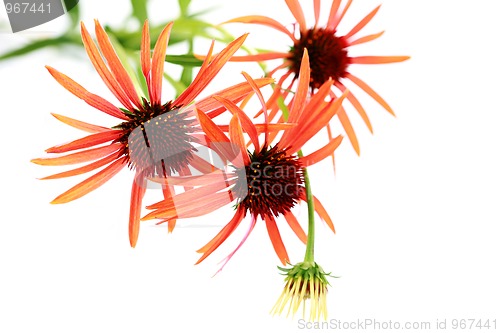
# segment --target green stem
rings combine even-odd
[[[315,232],[314,207],[314,203],[310,181],[308,173],[306,167],[303,170],[304,179],[304,183],[306,191],[306,196],[308,208],[308,228],[306,250],[305,256],[304,258],[304,262],[314,263],[314,254]],[[299,157],[303,157],[302,151],[299,151],[298,154]]]

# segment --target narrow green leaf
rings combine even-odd
[[[35,41],[29,44],[14,50],[5,53],[0,55],[0,61],[19,56],[24,55],[42,48],[52,46],[59,46],[65,44],[71,44],[80,45],[80,43],[66,36],[61,36],[56,38],[50,39],[46,39]]]
[[[178,0],[179,5],[181,13],[181,16],[185,17],[188,16],[188,8],[191,2],[191,0]]]
[[[71,27],[72,29],[78,26],[80,18],[80,11],[78,6],[77,5],[78,1],[76,0],[63,0],[64,5],[66,10],[66,12],[69,16],[71,21]]]
[[[185,67],[198,67],[202,65],[203,61],[197,58],[192,54],[188,54],[184,55],[166,55],[166,56],[165,60],[168,62],[179,65]]]
[[[129,0],[131,1],[132,9],[132,13],[135,18],[142,24],[148,18],[147,7],[148,0]]]

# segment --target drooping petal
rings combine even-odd
[[[395,113],[385,100],[377,93],[367,84],[364,81],[357,77],[349,73],[345,76],[363,90],[375,100],[391,114],[395,117]]]
[[[215,56],[211,63],[207,66],[205,70],[200,69],[197,75],[191,84],[173,103],[174,106],[181,105],[186,105],[193,101],[198,95],[212,80],[232,56],[241,46],[245,40],[248,34],[244,34],[229,44],[222,52]]]
[[[351,144],[358,156],[359,154],[360,156],[360,150],[359,143],[357,139],[357,137],[351,123],[343,107],[342,107],[337,111],[337,116],[348,137]]]
[[[335,230],[333,222],[326,210],[320,201],[314,196],[313,197],[313,202],[315,211],[318,215],[328,226],[335,234]],[[307,202],[307,198],[305,192],[305,190],[301,195],[301,199],[305,202]]]
[[[129,110],[133,110],[134,108],[127,95],[122,88],[108,68],[101,55],[98,49],[87,30],[83,22],[81,22],[81,32],[83,44],[86,51],[94,67],[106,85],[115,96],[120,102],[124,106]]]
[[[77,83],[66,75],[61,73],[50,66],[46,66],[49,72],[56,80],[60,84],[66,89],[77,97],[83,100],[88,104],[95,108],[119,119],[128,120],[121,110],[106,100],[101,97],[91,93]]]
[[[347,98],[357,111],[363,120],[370,131],[372,133],[373,133],[373,129],[370,121],[363,107],[359,101],[352,93],[352,92],[347,93]],[[341,83],[336,81],[335,86],[338,87],[343,93],[347,88]]]
[[[404,61],[410,59],[410,57],[408,56],[359,56],[357,57],[350,57],[349,59],[351,63],[356,64],[380,64],[395,63]]]
[[[120,60],[113,47],[106,33],[98,21],[99,20],[95,20],[95,31],[98,43],[103,55],[107,61],[109,67],[111,71],[115,77],[118,83],[121,87],[129,99],[136,107],[140,109],[142,108],[142,104],[136,91],[133,83],[131,79]]]
[[[103,143],[111,141],[118,138],[122,135],[122,130],[108,130],[110,131],[92,134],[80,139],[75,140],[71,142],[64,144],[55,146],[47,149],[46,152],[49,153],[61,153],[79,149],[92,147]]]
[[[330,18],[328,22],[328,28],[332,30],[336,30],[338,26],[338,25],[342,20],[352,3],[352,0],[348,0],[347,4],[345,6],[339,16],[338,11],[338,9],[335,16]],[[340,2],[339,0],[339,6],[340,4],[341,0]],[[333,10],[333,6],[332,4],[332,8]]]
[[[243,75],[252,88],[254,92],[257,96],[262,106],[262,111],[264,115],[265,123],[267,126],[269,123],[269,117],[267,111],[267,106],[261,91],[254,81],[246,72],[242,72]],[[264,135],[265,133],[264,145],[267,145],[268,141],[269,131],[265,131]],[[256,153],[260,152],[260,148],[257,144],[256,149]]]
[[[50,114],[60,121],[64,123],[77,129],[78,129],[91,133],[96,133],[108,131],[111,129],[109,128],[104,127],[96,125],[95,125],[81,121],[65,116],[53,113]]]
[[[270,238],[274,249],[280,260],[283,265],[285,265],[290,262],[288,255],[275,221],[274,217],[266,215],[265,214],[264,218],[268,232]]]
[[[159,36],[154,49],[153,52],[151,68],[151,83],[149,88],[150,90],[150,100],[151,104],[157,105],[161,105],[161,96],[162,84],[166,51],[173,23],[171,22],[163,29]]]
[[[99,172],[78,184],[62,194],[55,198],[51,203],[54,204],[60,204],[69,202],[77,199],[85,195],[101,186],[119,172],[126,164],[126,157],[124,156],[107,167]]]
[[[287,29],[282,24],[275,20],[265,16],[254,15],[250,16],[245,16],[232,19],[223,23],[223,24],[230,23],[243,23],[258,24],[270,27],[284,33],[290,37],[294,42],[296,39],[292,33]]]
[[[307,236],[303,229],[300,225],[293,213],[289,211],[284,214],[284,216],[287,222],[291,228],[300,240],[305,244],[307,243]]]
[[[234,216],[229,223],[225,225],[219,233],[209,242],[197,251],[199,253],[203,253],[202,257],[195,264],[199,264],[221,245],[233,232],[238,226],[244,217],[244,209],[237,209]]]
[[[144,195],[146,191],[146,180],[141,173],[136,173],[132,186],[131,193],[131,197],[129,217],[129,239],[131,247],[135,247],[138,239],[140,226],[140,219],[142,202]]]
[[[299,158],[299,161],[306,167],[316,163],[333,154],[335,150],[340,144],[343,138],[342,136],[338,136],[331,140],[328,144],[314,152],[306,156]]]
[[[68,155],[49,158],[42,158],[32,159],[31,162],[36,164],[43,165],[50,165],[54,166],[75,164],[92,161],[108,155],[120,149],[122,145],[118,144],[113,144],[107,146],[90,149],[84,151],[68,154]]]
[[[380,8],[381,4],[373,10],[365,17],[344,36],[347,40],[353,36],[368,24],[376,14]]]

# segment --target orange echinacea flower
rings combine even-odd
[[[342,92],[346,91],[345,80],[350,81],[366,92],[390,113],[394,115],[393,111],[386,101],[365,82],[350,72],[351,65],[360,64],[380,64],[400,62],[410,58],[406,56],[367,56],[351,57],[348,53],[353,46],[373,41],[382,35],[383,31],[375,34],[359,36],[359,32],[368,24],[379,10],[380,6],[377,7],[366,16],[345,35],[340,35],[336,30],[353,1],[349,0],[342,9],[341,6],[342,0],[333,0],[327,23],[324,27],[319,26],[321,0],[314,0],[315,25],[311,28],[307,26],[302,8],[298,0],[284,0],[295,18],[299,28],[299,36],[289,30],[283,25],[270,17],[254,15],[241,17],[229,20],[225,23],[233,22],[259,24],[273,28],[287,35],[292,40],[293,44],[288,52],[266,52],[254,55],[232,57],[232,61],[262,61],[276,59],[284,59],[283,63],[269,72],[272,76],[277,70],[286,69],[285,73],[279,78],[276,91],[276,98],[290,89],[299,75],[300,65],[304,48],[307,48],[310,57],[311,77],[309,85],[313,93],[327,81],[332,78],[335,82],[334,86]],[[337,115],[355,151],[359,154],[359,144],[354,130],[344,108],[341,108]],[[373,132],[371,123],[360,101],[350,92],[346,97],[357,111],[371,132]],[[282,94],[283,85],[290,76],[292,81]],[[329,135],[331,139],[331,130],[328,126]]]
[[[317,94],[308,99],[308,88],[310,76],[308,56],[305,50],[298,80],[298,89],[289,109],[289,123],[255,125],[236,104],[220,96],[215,96],[233,115],[228,128],[229,138],[223,133],[224,128],[217,127],[209,117],[198,110],[198,119],[208,138],[218,150],[221,158],[233,162],[233,169],[226,171],[218,170],[212,174],[182,177],[168,177],[168,183],[196,187],[147,207],[152,210],[142,220],[161,219],[165,222],[171,219],[187,218],[199,216],[212,212],[232,201],[236,201],[236,211],[231,221],[208,243],[197,251],[203,254],[197,263],[201,262],[222,244],[235,230],[248,213],[251,218],[250,226],[237,248],[226,257],[223,267],[245,241],[254,227],[259,216],[265,222],[270,239],[276,253],[283,264],[290,262],[275,219],[282,215],[296,234],[305,244],[307,237],[291,210],[298,202],[307,200],[304,185],[303,168],[322,160],[333,153],[342,140],[341,136],[334,138],[325,146],[307,156],[299,157],[297,153],[309,139],[325,126],[336,113],[346,95],[325,101],[333,83],[330,79],[322,85]],[[314,198],[315,210],[334,232],[334,226],[325,209],[318,200]],[[244,73],[245,77],[256,93],[263,107],[263,112],[267,116],[266,103],[258,87],[250,77]],[[277,128],[284,131],[275,144],[271,138]],[[259,141],[259,132],[264,132],[264,142]],[[254,147],[252,153],[246,149],[250,144]],[[245,142],[244,131],[248,134],[249,142]]]
[[[213,42],[207,57],[191,85],[175,100],[163,103],[161,97],[165,56],[170,33],[173,23],[168,24],[160,34],[151,56],[148,21],[143,26],[141,49],[141,68],[147,84],[149,100],[139,96],[130,77],[118,57],[105,31],[96,19],[95,23],[96,45],[82,22],[81,29],[83,44],[92,63],[106,85],[124,108],[119,108],[103,98],[88,91],[70,78],[51,67],[47,68],[56,81],[73,94],[95,108],[122,121],[112,128],[98,126],[60,115],[53,115],[59,120],[70,126],[92,133],[82,138],[46,149],[47,153],[54,154],[71,153],[55,157],[33,159],[31,162],[42,165],[68,165],[80,163],[92,162],[84,166],[43,178],[54,179],[78,175],[104,168],[55,198],[53,204],[67,203],[83,196],[101,186],[127,165],[136,172],[132,185],[129,222],[129,234],[131,247],[135,247],[139,232],[139,223],[142,201],[146,188],[146,178],[154,176],[164,177],[173,173],[189,174],[188,164],[196,166],[195,149],[193,145],[199,141],[201,129],[197,124],[191,103],[215,76],[234,53],[239,49],[246,37],[242,36],[231,43],[219,54],[212,59]],[[230,87],[218,93],[230,100],[237,102],[253,91],[246,82]],[[199,102],[198,109],[202,112],[217,112],[222,105],[206,98]],[[172,195],[169,186],[163,186],[163,195],[167,198]],[[257,85],[262,86],[270,83],[273,79],[259,79]]]

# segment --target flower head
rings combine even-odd
[[[283,217],[299,238],[305,243],[308,238],[291,210],[301,201],[307,201],[304,187],[303,168],[319,161],[332,154],[341,142],[342,137],[333,138],[326,146],[306,156],[299,157],[297,153],[309,139],[325,126],[338,110],[345,96],[325,101],[332,83],[331,79],[321,87],[319,93],[308,99],[308,84],[310,76],[308,55],[306,50],[299,77],[299,88],[290,106],[289,123],[272,124],[268,123],[255,125],[239,106],[219,95],[213,98],[221,102],[233,115],[229,126],[216,126],[214,122],[202,112],[198,112],[198,119],[207,136],[210,146],[218,153],[222,160],[231,161],[233,165],[227,170],[217,170],[206,175],[189,177],[167,177],[168,184],[196,187],[146,208],[153,210],[142,219],[162,219],[161,223],[174,219],[195,217],[211,212],[231,202],[236,202],[236,210],[233,218],[212,240],[199,250],[203,254],[198,263],[202,261],[220,246],[233,232],[239,225],[247,214],[251,217],[250,225],[241,242],[233,252],[226,257],[225,263],[229,260],[245,241],[260,218],[265,222],[269,237],[276,253],[283,264],[290,262],[276,222],[278,217]],[[315,210],[334,232],[333,223],[320,202],[315,198]],[[267,114],[266,102],[254,80],[244,73],[246,78],[261,102],[263,113]],[[275,141],[278,131],[282,132],[281,138]],[[264,133],[264,141],[260,140],[259,133]],[[248,134],[249,142],[244,139],[244,132]],[[223,131],[229,132],[229,138]]]
[[[312,93],[316,93],[320,87],[330,79],[334,80],[331,93],[333,97],[337,91],[344,92],[348,89],[344,82],[349,81],[356,85],[378,102],[381,106],[394,115],[393,111],[386,101],[366,83],[350,71],[354,64],[380,64],[400,62],[410,58],[406,56],[350,56],[349,53],[352,47],[375,40],[381,36],[383,32],[363,36],[359,36],[360,31],[369,23],[378,11],[380,6],[374,9],[349,31],[345,34],[340,34],[337,29],[353,0],[348,0],[346,4],[341,8],[342,0],[333,0],[326,25],[320,26],[320,0],[314,0],[315,25],[311,27],[308,26],[301,6],[298,0],[285,0],[298,25],[298,31],[290,31],[283,25],[270,17],[255,15],[241,17],[229,20],[225,23],[235,22],[261,24],[275,29],[290,37],[292,44],[287,52],[266,52],[254,55],[233,57],[231,61],[262,61],[276,59],[283,59],[283,63],[269,72],[270,76],[283,69],[284,73],[280,75],[275,93],[285,97],[299,75],[302,57],[305,49],[309,52],[311,73],[309,85]],[[337,115],[355,151],[359,154],[359,145],[357,137],[345,110],[341,108]],[[363,120],[368,128],[372,133],[372,125],[361,102],[350,92],[346,97]],[[286,81],[291,77],[291,81],[288,85]],[[328,128],[331,139],[331,129]]]
[[[326,296],[329,283],[326,277],[331,275],[326,273],[316,262],[301,262],[289,268],[280,268],[286,276],[285,280],[286,284],[282,293],[271,311],[273,315],[278,314],[282,314],[288,304],[287,316],[291,314],[294,316],[302,304],[303,312],[302,316],[305,317],[306,308],[306,304],[309,300],[309,320],[320,320],[322,316],[327,321],[327,307]]]
[[[192,83],[179,97],[172,101],[162,102],[162,85],[165,56],[170,33],[173,23],[168,24],[160,34],[151,56],[149,30],[147,20],[143,28],[141,48],[141,67],[148,89],[146,98],[141,96],[117,55],[106,33],[99,23],[95,20],[96,45],[84,25],[80,24],[83,43],[91,62],[106,85],[124,108],[118,107],[101,97],[90,92],[64,74],[47,65],[48,72],[67,90],[95,108],[119,120],[117,125],[110,128],[87,123],[61,115],[54,115],[57,119],[70,126],[92,133],[84,137],[46,150],[50,154],[70,153],[61,156],[35,159],[31,162],[43,165],[66,165],[89,162],[87,165],[43,178],[52,179],[73,176],[104,168],[54,199],[52,203],[57,204],[69,202],[79,198],[100,187],[127,165],[135,172],[131,196],[129,227],[130,245],[135,247],[139,231],[139,222],[142,200],[145,193],[146,178],[154,176],[164,177],[176,172],[182,175],[190,175],[188,165],[196,165],[195,145],[202,134],[191,105],[193,101],[215,76],[242,44],[247,35],[242,36],[231,43],[219,54],[212,59],[213,42],[206,60]],[[246,82],[228,88],[218,93],[231,101],[239,101],[253,90]],[[210,114],[220,112],[221,104],[206,97],[198,105],[198,110]],[[163,186],[164,197],[169,198],[172,194],[169,186]],[[271,79],[262,79],[256,83],[260,86],[270,83]],[[171,227],[175,226],[175,221],[171,221]]]

